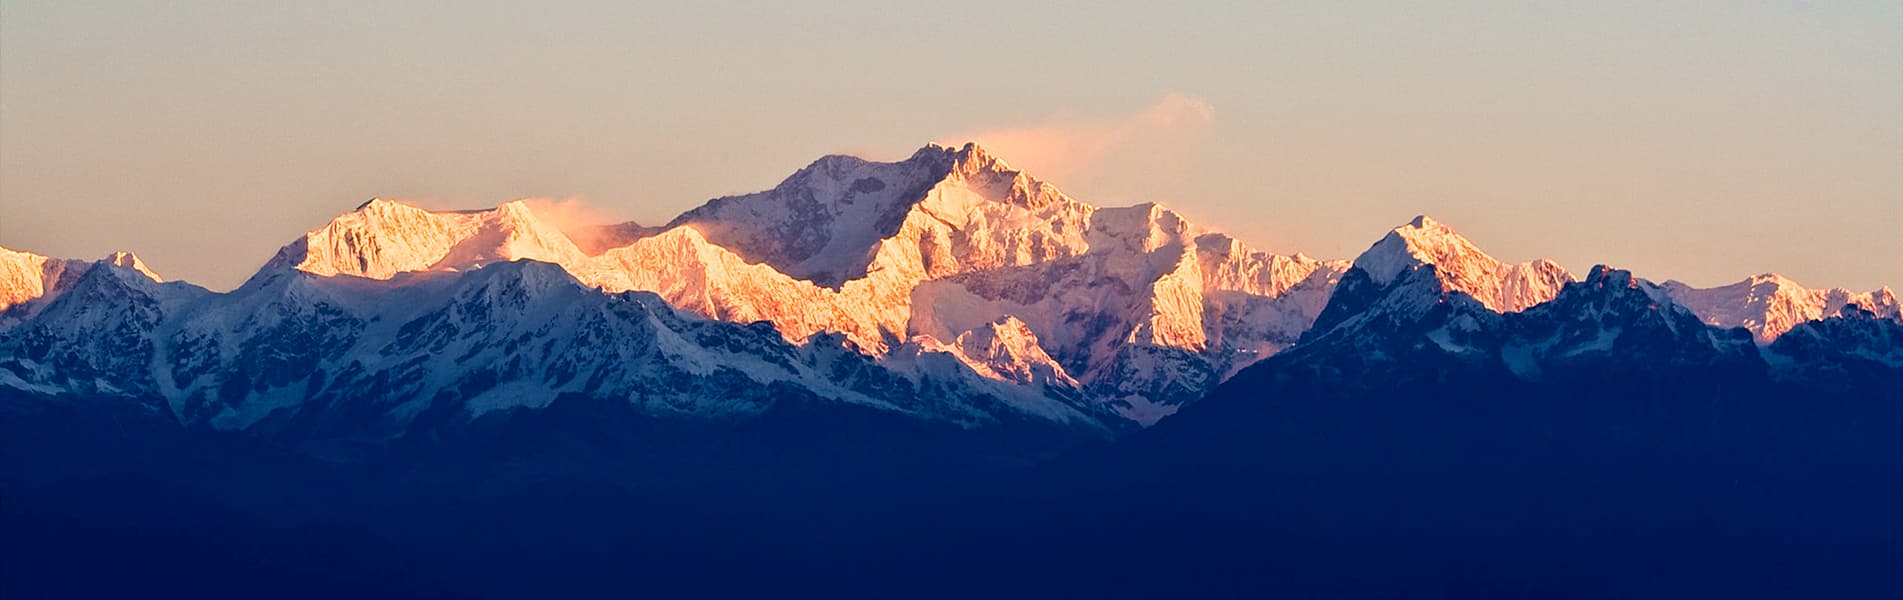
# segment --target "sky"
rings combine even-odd
[[[480,208],[523,197],[568,199],[607,219],[659,223],[712,197],[765,189],[825,153],[898,160],[925,143],[976,140],[1014,165],[1100,207],[1157,201],[1267,251],[1349,259],[1414,214],[1434,215],[1503,261],[1551,257],[1579,274],[1600,263],[1707,287],[1775,271],[1810,286],[1903,287],[1903,2],[1560,3],[1064,2],[597,3],[381,2],[262,3],[0,1],[0,247],[86,259],[129,248],[162,274],[222,290],[238,285],[284,244],[376,195],[438,208]]]

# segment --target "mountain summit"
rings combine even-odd
[[[1562,267],[1548,259],[1510,265],[1494,259],[1449,227],[1423,215],[1393,230],[1354,261],[1354,266],[1366,272],[1373,282],[1383,285],[1391,283],[1404,271],[1432,265],[1443,291],[1465,293],[1495,312],[1516,312],[1551,299],[1572,276]]]
[[[156,283],[164,280],[130,251],[117,251],[97,261],[51,258],[37,254],[0,247],[0,324],[26,317],[48,304],[71,287],[96,266],[105,265],[130,270]]]
[[[525,202],[514,201],[486,211],[431,211],[381,198],[374,198],[284,247],[264,268],[264,272],[294,269],[322,276],[345,275],[387,280],[399,273],[432,270],[466,270],[490,263],[525,259],[564,264],[579,261],[584,255],[558,228],[538,220]]]
[[[1423,215],[1407,223],[1395,228],[1355,259],[1312,328],[1304,334],[1304,340],[1337,335],[1343,338],[1357,338],[1357,329],[1410,331],[1429,313],[1452,311],[1468,313],[1468,318],[1491,321],[1500,314],[1518,312],[1554,298],[1573,276],[1555,262],[1546,259],[1508,265],[1487,254],[1451,228]]]

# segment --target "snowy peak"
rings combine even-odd
[[[107,264],[117,267],[131,270],[140,273],[155,282],[164,282],[163,278],[149,268],[140,258],[130,251],[117,251],[101,260]]]
[[[559,265],[535,261],[524,260],[500,264],[473,272],[457,282],[462,288],[458,295],[465,300],[481,300],[484,305],[494,307],[506,306],[519,309],[542,299],[564,295],[578,295],[587,289]]]
[[[958,342],[1009,338],[989,326],[1016,320],[1038,333],[1038,349],[1088,385],[1167,403],[1193,400],[1215,381],[1210,374],[1229,373],[1292,344],[1320,312],[1346,264],[1257,252],[1227,235],[1210,232],[1160,204],[1098,209],[1016,169],[978,145],[926,146],[904,161],[885,163],[844,156],[822,157],[766,192],[716,199],[677,218],[662,233],[598,255],[597,271],[579,278],[603,289],[652,289],[684,309],[726,320],[770,320],[793,341],[826,331],[844,333],[856,345],[882,355],[922,336],[935,341],[934,353],[964,352],[974,371],[993,370],[978,347],[957,349]],[[703,243],[666,244],[682,230],[698,233]],[[1120,350],[1132,345],[1152,348],[1141,353]]]
[[[901,162],[875,162],[849,156],[826,156],[797,172],[769,191],[715,199],[674,219],[667,227],[693,226],[714,243],[729,248],[751,262],[764,263],[792,277],[835,289],[883,268],[923,268],[929,276],[942,276],[972,266],[1016,264],[1069,249],[1081,250],[1082,227],[1063,228],[1086,219],[1091,208],[1076,202],[1050,185],[1028,177],[973,143],[956,149],[929,144]],[[1036,221],[1064,221],[1054,228]],[[996,254],[1034,254],[1024,259]],[[898,237],[901,248],[888,247]]]
[[[77,260],[55,259],[36,254],[0,247],[0,311],[56,294],[66,287],[70,287],[87,268],[87,263]]]
[[[1694,312],[1706,323],[1721,327],[1742,327],[1750,330],[1760,344],[1768,344],[1800,323],[1837,316],[1843,307],[1855,307],[1868,311],[1878,318],[1903,322],[1903,311],[1894,292],[1887,287],[1860,293],[1841,288],[1817,289],[1808,288],[1780,275],[1769,273],[1751,277],[1733,284],[1711,288],[1695,288],[1681,282],[1669,281],[1663,285],[1665,291]]]
[[[1351,271],[1322,318],[1339,325],[1318,325],[1297,347],[1270,360],[1337,372],[1344,385],[1388,384],[1420,377],[1443,380],[1451,369],[1479,376],[1506,373],[1526,381],[1560,381],[1582,377],[1626,376],[1651,377],[1690,370],[1748,373],[1763,369],[1763,362],[1744,331],[1713,329],[1675,303],[1657,286],[1626,271],[1599,264],[1581,281],[1567,283],[1549,300],[1519,312],[1495,312],[1463,296],[1434,297],[1432,270],[1407,271],[1388,286],[1377,286],[1358,271]]]
[[[1011,315],[960,334],[952,344],[957,356],[981,375],[1022,384],[1043,383],[1061,384],[1074,388],[1080,386],[1062,367],[1043,350],[1037,337],[1024,322]]]
[[[287,246],[265,271],[389,280],[403,273],[465,271],[524,258],[557,265],[584,286],[608,292],[651,291],[677,309],[728,322],[768,321],[789,343],[804,344],[818,334],[838,334],[882,361],[919,336],[941,341],[918,360],[961,362],[993,383],[1058,389],[1066,404],[1084,387],[1137,404],[1150,401],[1169,406],[1193,400],[1229,373],[1294,344],[1323,308],[1347,264],[1258,252],[1156,203],[1101,210],[1029,176],[973,143],[961,147],[927,146],[901,162],[876,162],[849,156],[823,156],[764,192],[714,199],[657,229],[632,224],[580,231],[584,246],[518,201],[479,211],[433,211],[377,197]]]
[[[286,246],[267,266],[265,270],[294,269],[322,276],[348,275],[386,280],[397,273],[426,270],[440,260],[455,244],[473,233],[467,219],[449,215],[438,215],[419,208],[374,197],[350,213],[344,214]]]
[[[1098,208],[1092,218],[1092,234],[1089,238],[1094,248],[1115,247],[1134,252],[1147,253],[1172,245],[1182,245],[1206,232],[1189,222],[1178,213],[1154,202],[1116,208]]]
[[[1617,269],[1602,264],[1593,266],[1586,278],[1582,282],[1586,287],[1603,290],[1610,289],[1647,289],[1655,287],[1641,279],[1636,278],[1629,270]]]
[[[31,303],[42,306],[75,285],[93,266],[106,265],[120,268],[157,282],[164,280],[150,269],[132,252],[118,251],[98,261],[90,262],[71,259],[57,259],[26,252],[0,247],[0,312]],[[37,309],[22,308],[30,313]]]
[[[1487,255],[1451,229],[1425,216],[1418,216],[1410,222],[1392,230],[1355,260],[1354,265],[1366,272],[1375,283],[1383,285],[1391,283],[1405,270],[1422,265],[1455,265],[1468,262],[1476,263],[1483,267],[1498,265],[1498,261]]]
[[[1423,215],[1393,230],[1354,261],[1354,266],[1364,271],[1375,284],[1383,286],[1393,283],[1402,273],[1431,265],[1443,292],[1464,292],[1494,312],[1517,312],[1551,299],[1572,277],[1565,269],[1552,261],[1543,259],[1531,262],[1509,265],[1491,257],[1451,228]]]
[[[212,295],[204,289],[181,282],[161,283],[152,279],[148,272],[115,264],[112,256],[63,275],[58,294],[28,306],[34,314],[6,336],[14,347],[5,349],[40,365],[24,372],[51,375],[51,381],[70,381],[71,389],[85,393],[144,394],[156,391],[150,386],[155,334],[162,319]]]
[[[322,276],[346,275],[387,280],[399,273],[432,270],[464,270],[495,262],[524,259],[566,264],[585,256],[558,228],[537,219],[525,203],[514,201],[486,211],[432,211],[381,198],[374,198],[286,246],[264,269],[269,272],[291,268]]]
[[[449,270],[462,270],[480,267],[491,263],[527,259],[566,265],[580,262],[585,256],[561,230],[538,219],[523,201],[507,202],[493,210],[482,212],[474,234],[455,245],[433,268]]]
[[[887,336],[875,319],[877,312],[862,295],[850,295],[790,277],[765,264],[751,263],[724,247],[712,243],[693,226],[680,226],[646,237],[623,247],[611,249],[578,265],[567,265],[581,282],[611,292],[636,290],[656,293],[674,306],[710,318],[736,322],[771,321],[787,339],[797,341],[823,331],[839,332],[864,349],[884,349]]]
[[[1294,255],[1277,255],[1253,250],[1235,238],[1219,233],[1207,233],[1195,238],[1194,242],[1205,286],[1212,291],[1235,292],[1277,298],[1304,284],[1328,289],[1351,264],[1344,260],[1318,260],[1299,253]],[[1320,311],[1320,304],[1308,311],[1311,315]],[[1313,280],[1318,275],[1323,278],[1319,281]]]
[[[751,262],[768,264],[791,276],[832,287],[862,276],[879,241],[897,231],[909,208],[951,172],[955,158],[953,151],[930,146],[899,162],[875,162],[844,155],[825,156],[797,172],[769,191],[715,199],[674,219],[665,228],[693,226],[714,243],[731,249]]]
[[[1003,160],[974,143],[968,142],[958,149],[942,148],[935,145],[929,145],[921,149],[920,153],[943,152],[951,161],[950,174],[965,179],[994,179],[999,177],[1014,178],[1019,176],[1021,172],[1013,168]]]

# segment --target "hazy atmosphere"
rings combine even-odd
[[[49,255],[92,259],[117,249],[136,250],[157,272],[222,290],[237,285],[283,244],[375,195],[444,208],[483,207],[522,197],[579,199],[603,218],[656,223],[719,195],[764,189],[824,153],[898,159],[924,143],[976,140],[1019,167],[1099,206],[1159,201],[1266,250],[1348,258],[1419,212],[1450,224],[1505,261],[1552,257],[1577,273],[1603,261],[1653,279],[1715,285],[1774,270],[1813,287],[1903,285],[1903,5],[1896,2],[1753,2],[1699,7],[1617,3],[1523,6],[1477,3],[1425,12],[1405,3],[1346,6],[1267,3],[1171,7],[1139,2],[910,4],[844,2],[804,7],[743,3],[552,5],[497,3],[286,4],[8,1],[0,5],[0,245]]]

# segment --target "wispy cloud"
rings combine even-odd
[[[618,240],[612,232],[601,227],[625,221],[579,197],[555,198],[538,197],[521,199],[538,219],[559,229],[580,247],[585,250],[600,247]]]
[[[615,218],[577,195],[565,198],[553,198],[543,197],[523,198],[522,202],[528,205],[537,218],[561,228],[598,226],[615,222]]]
[[[1106,157],[1140,147],[1162,154],[1176,154],[1202,139],[1214,124],[1214,108],[1209,102],[1194,96],[1174,92],[1131,114],[1109,118],[1082,118],[1060,113],[1040,124],[978,131],[940,141],[946,144],[960,144],[966,141],[975,141],[1015,166],[1043,178],[1061,182],[1087,177],[1104,165]]]

